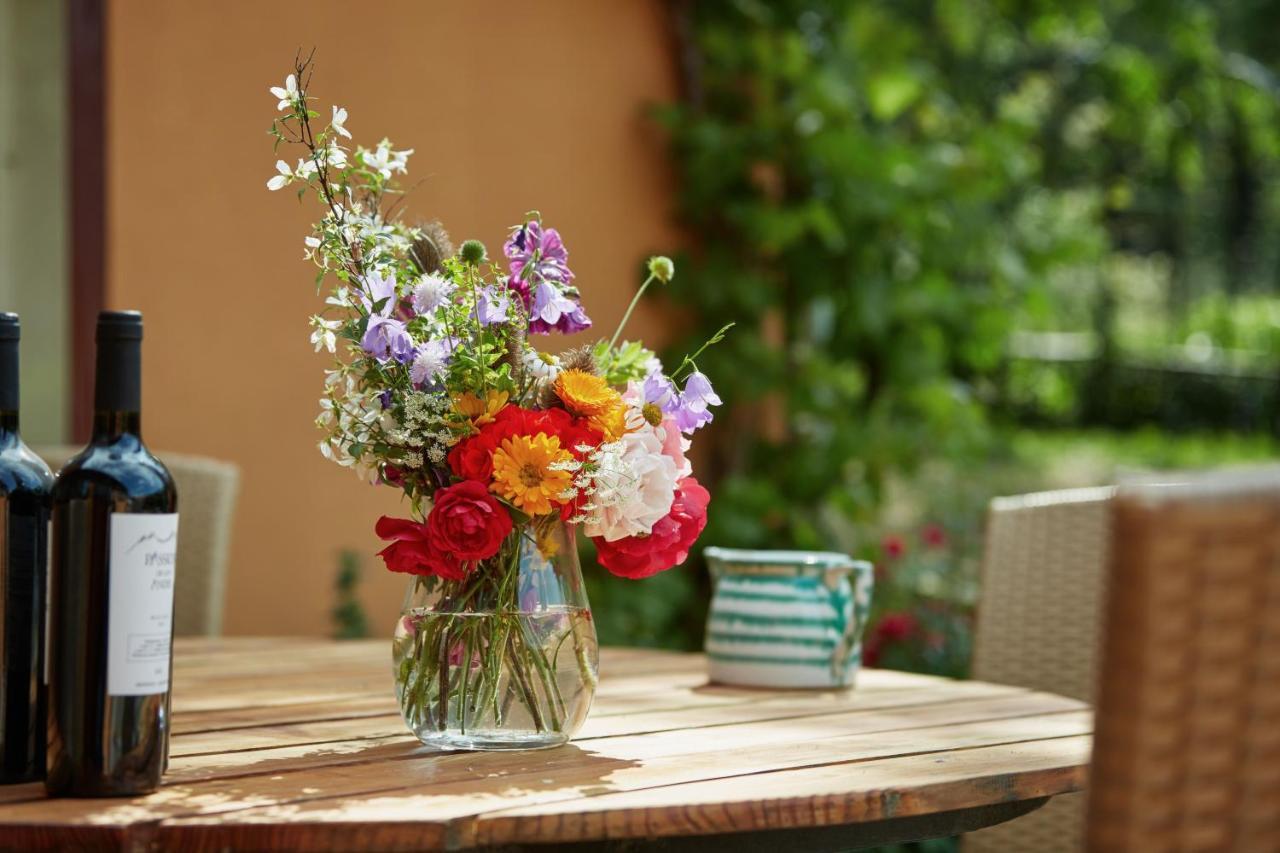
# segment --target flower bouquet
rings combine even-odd
[[[688,436],[713,418],[710,408],[720,402],[695,360],[702,348],[668,374],[652,352],[619,336],[642,293],[655,281],[669,283],[675,270],[669,258],[650,258],[647,276],[611,339],[556,354],[532,347],[530,338],[590,329],[561,236],[534,212],[510,229],[496,263],[481,242],[467,239],[456,252],[439,222],[411,224],[399,214],[405,197],[396,184],[413,150],[397,150],[385,139],[372,148],[350,144],[346,110],[333,105],[327,123],[311,106],[309,57],[273,93],[281,113],[271,125],[276,144],[302,147],[296,167],[280,159],[267,188],[318,197],[323,213],[305,242],[305,258],[317,265],[316,287],[332,282],[325,309],[311,318],[312,344],[337,356],[326,376],[319,419],[321,454],[375,484],[394,487],[407,497],[408,518],[379,518],[374,531],[388,545],[379,553],[389,570],[412,576],[392,646],[396,689],[405,723],[423,742],[449,748],[523,748],[564,743],[584,721],[596,685],[597,647],[574,540],[579,530],[594,540],[600,564],[615,575],[636,579],[680,565],[705,525],[709,494],[691,475]]]

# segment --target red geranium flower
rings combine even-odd
[[[469,480],[438,490],[434,496],[434,505],[427,518],[428,537],[431,547],[461,563],[468,563],[489,558],[496,554],[506,536],[511,533],[513,526],[510,515],[498,500],[491,495],[483,484]]]
[[[594,537],[600,564],[615,575],[632,579],[640,579],[671,568],[684,562],[692,545],[705,527],[710,494],[694,478],[688,477],[678,482],[672,507],[667,516],[657,522],[648,536],[632,536],[608,543],[601,537]]]
[[[384,540],[389,540],[391,544],[378,553],[390,571],[422,575],[434,575],[449,579],[460,579],[465,575],[462,567],[450,559],[447,554],[440,554],[429,544],[428,526],[408,519],[398,519],[383,515],[376,524],[375,533]]]
[[[532,410],[509,404],[498,413],[493,424],[486,426],[482,433],[491,437],[496,448],[503,439],[516,435],[534,436],[540,433],[559,439],[561,448],[568,450],[577,458],[581,459],[584,453],[577,449],[581,446],[597,447],[601,442],[603,437],[589,426],[585,418],[576,418],[565,409],[559,408]]]

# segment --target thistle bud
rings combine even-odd
[[[485,261],[487,256],[487,251],[484,245],[481,241],[474,239],[468,239],[462,243],[459,254],[463,261],[473,266],[477,266]]]

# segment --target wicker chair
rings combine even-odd
[[[1111,487],[1057,491],[994,499],[988,513],[973,661],[974,676],[983,680],[1012,684],[1093,702],[1108,545]],[[1039,810],[1010,822],[964,836],[965,853],[1020,853],[1026,851],[1069,853],[1083,848],[1084,794],[1059,796]]]
[[[208,458],[168,453],[158,453],[174,478],[179,496],[180,522],[178,544],[179,579],[175,589],[174,634],[215,636],[221,633],[231,528],[239,482],[239,469],[232,464]],[[68,446],[33,448],[55,472],[81,448]]]
[[[1092,851],[1158,850],[1280,851],[1280,467],[1209,474],[1122,487],[1114,503],[1111,584],[1105,619],[1106,643],[1098,699],[1097,729],[1089,795],[1087,840]]]

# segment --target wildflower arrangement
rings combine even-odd
[[[399,185],[413,149],[399,150],[386,138],[370,148],[353,143],[346,110],[335,105],[323,116],[312,107],[309,59],[297,62],[282,86],[270,89],[280,113],[270,129],[276,143],[302,149],[295,166],[281,158],[267,187],[317,197],[323,213],[305,242],[304,257],[315,265],[317,289],[330,282],[324,310],[311,317],[311,343],[337,357],[326,374],[319,418],[321,454],[372,483],[397,488],[409,499],[409,518],[379,518],[374,531],[388,545],[379,553],[389,570],[430,578],[459,603],[502,594],[505,576],[516,571],[522,541],[552,551],[560,525],[570,525],[594,539],[600,564],[618,576],[639,579],[681,564],[705,525],[709,494],[693,476],[687,454],[692,434],[711,420],[719,398],[695,362],[702,349],[670,371],[641,343],[620,340],[622,329],[640,297],[653,282],[670,283],[675,266],[664,256],[649,259],[647,276],[611,339],[557,354],[532,342],[591,329],[562,236],[533,211],[510,229],[495,259],[478,240],[466,240],[456,250],[438,222],[411,224],[401,215],[404,194]],[[512,600],[491,605],[516,609]]]

